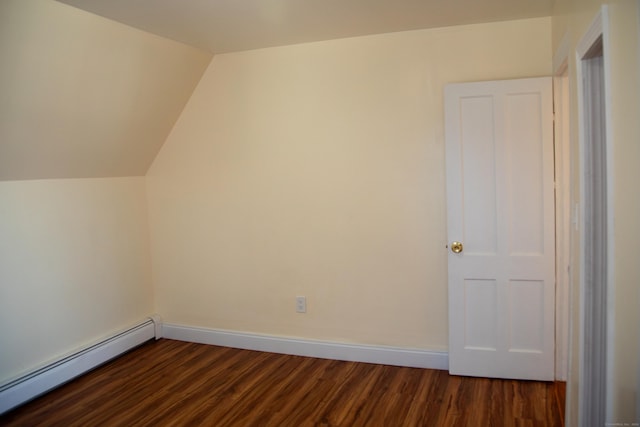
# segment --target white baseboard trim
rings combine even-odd
[[[361,345],[271,336],[192,327],[165,323],[162,327],[162,336],[168,339],[260,351],[303,356],[339,360],[433,369],[448,370],[448,353],[444,352],[383,346]]]
[[[160,317],[154,316],[128,329],[52,363],[0,386],[0,415],[54,388],[59,386],[92,369],[153,338],[159,338],[156,334],[156,323]]]

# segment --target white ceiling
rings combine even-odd
[[[551,15],[554,0],[57,0],[62,2],[134,27],[215,53],[221,53],[331,39],[416,29],[547,16]]]

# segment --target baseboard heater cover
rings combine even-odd
[[[161,330],[161,324],[159,316],[152,316],[146,320],[128,329],[114,335],[100,342],[90,346],[14,380],[0,386],[0,415],[45,393],[100,365],[105,363],[121,354],[154,338],[160,338]]]

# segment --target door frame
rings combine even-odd
[[[602,40],[604,92],[601,96],[604,100],[605,139],[604,144],[606,158],[604,164],[605,171],[613,171],[612,128],[606,124],[611,123],[610,74],[608,19],[608,8],[604,4],[577,45],[576,52],[578,95],[578,113],[580,177],[580,352],[579,402],[578,425],[603,425],[612,406],[612,393],[605,393],[610,384],[612,366],[610,354],[612,347],[613,334],[610,329],[613,324],[610,320],[614,314],[612,305],[614,288],[613,249],[613,177],[608,173],[606,185],[600,189],[606,192],[606,252],[604,264],[599,266],[606,269],[606,282],[600,295],[594,295],[587,279],[587,255],[593,246],[593,241],[588,239],[585,224],[587,213],[592,211],[586,200],[587,186],[598,185],[590,180],[588,164],[595,133],[588,124],[587,114],[589,95],[583,82],[585,78],[589,79],[588,61],[590,50]],[[590,357],[600,348],[604,348],[603,352],[594,359]]]
[[[571,145],[569,113],[569,77],[566,61],[564,65],[553,78],[554,114],[555,175],[556,223],[556,363],[555,371],[557,381],[567,381],[569,342],[569,292],[572,274],[571,267],[571,167]]]
[[[571,161],[570,106],[570,90],[568,66],[569,54],[569,36],[566,32],[553,59],[554,136],[555,170],[556,234],[556,338],[555,379],[561,381],[567,381],[569,361],[571,284],[572,280],[571,262],[572,258],[571,237],[572,210],[571,183],[572,170]]]

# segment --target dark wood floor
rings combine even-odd
[[[333,426],[561,426],[564,393],[557,383],[487,379],[450,376],[444,371],[326,360],[234,349],[167,340],[149,343],[55,390],[0,417],[0,425],[5,426]]]

